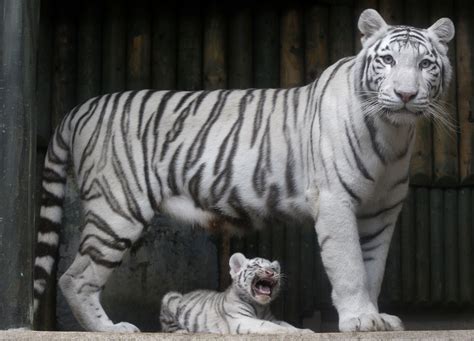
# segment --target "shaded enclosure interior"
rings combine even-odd
[[[473,263],[474,194],[471,186],[474,182],[474,132],[472,71],[474,34],[472,5],[470,1],[401,1],[390,0],[289,2],[276,4],[272,2],[237,3],[231,8],[218,1],[180,3],[173,6],[168,2],[141,0],[75,1],[41,0],[38,72],[37,144],[38,177],[51,132],[65,114],[76,105],[95,95],[124,90],[149,88],[194,90],[201,89],[267,87],[293,87],[311,82],[328,66],[342,57],[355,54],[360,48],[357,19],[362,10],[369,7],[378,9],[388,23],[426,27],[442,16],[451,17],[456,25],[456,37],[450,45],[450,56],[454,69],[454,76],[448,99],[447,111],[458,128],[451,131],[427,120],[420,121],[411,170],[411,189],[396,230],[390,252],[380,305],[389,311],[420,316],[428,313],[455,319],[459,311],[464,312],[465,326],[474,327]],[[313,227],[277,222],[261,231],[242,238],[206,234],[195,227],[180,225],[159,217],[107,285],[104,297],[106,309],[114,320],[128,320],[144,330],[158,330],[159,299],[167,290],[222,289],[229,283],[227,259],[231,252],[240,251],[249,257],[260,256],[279,260],[287,277],[284,292],[274,306],[275,314],[293,324],[325,329],[331,328],[335,315],[330,302],[330,286],[321,266]],[[64,232],[61,238],[59,274],[65,270],[77,249],[81,216],[73,181],[69,181]],[[78,328],[59,293],[56,305],[52,299],[48,310],[60,329]]]

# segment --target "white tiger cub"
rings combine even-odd
[[[285,322],[276,320],[270,310],[270,302],[276,298],[280,289],[280,264],[276,261],[271,262],[267,259],[259,258],[247,259],[242,253],[234,253],[229,261],[232,284],[225,292],[218,292],[206,290],[193,291],[184,295],[176,292],[169,292],[163,297],[160,315],[161,328],[163,332],[204,332],[209,333],[232,334],[264,333],[268,334],[281,333],[307,333],[312,331],[299,329]]]
[[[408,190],[409,168],[417,118],[425,117],[443,120],[440,100],[447,90],[452,72],[447,54],[449,41],[455,36],[452,21],[444,17],[426,29],[388,25],[376,11],[368,9],[361,14],[358,25],[362,35],[362,50],[355,56],[343,58],[325,70],[318,79],[305,86],[286,89],[266,89],[191,91],[129,91],[101,96],[89,100],[68,113],[54,134],[47,153],[43,175],[43,193],[34,272],[35,309],[50,280],[59,238],[68,163],[72,163],[85,213],[80,246],[74,262],[59,280],[59,285],[75,316],[86,330],[138,332],[138,327],[126,322],[112,322],[100,303],[101,292],[113,271],[156,214],[170,215],[184,221],[215,229],[249,229],[262,226],[269,218],[302,219],[314,222],[324,267],[332,285],[332,298],[339,315],[339,330],[345,331],[396,330],[404,328],[399,318],[379,312],[378,299],[392,233]]]

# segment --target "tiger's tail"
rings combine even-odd
[[[161,328],[162,332],[166,332],[170,333],[175,332],[182,329],[179,325],[178,318],[177,319],[179,305],[183,296],[177,292],[169,292],[163,297],[161,306],[160,317]]]
[[[40,300],[44,295],[47,286],[51,281],[52,271],[56,261],[59,239],[59,232],[62,218],[63,210],[62,206],[64,201],[67,172],[67,167],[69,156],[69,137],[69,132],[66,126],[64,119],[63,122],[55,131],[52,137],[46,154],[42,176],[42,184],[41,207],[37,235],[37,239],[35,251],[34,272],[34,311],[35,317],[37,317]]]

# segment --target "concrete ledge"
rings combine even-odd
[[[43,341],[58,340],[134,340],[138,341],[145,340],[226,340],[230,341],[237,340],[273,341],[274,340],[378,340],[470,340],[474,339],[474,330],[453,330],[451,331],[415,331],[393,332],[348,333],[323,333],[291,335],[287,334],[283,335],[238,335],[196,334],[181,334],[147,333],[128,334],[120,333],[99,333],[77,332],[48,332],[26,331],[0,331],[0,340],[41,340]]]

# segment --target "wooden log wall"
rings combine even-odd
[[[299,1],[276,5],[265,2],[249,5],[244,2],[230,9],[221,2],[214,0],[180,6],[147,0],[113,0],[67,2],[56,0],[42,0],[38,80],[44,85],[38,88],[38,155],[43,155],[52,130],[67,111],[85,99],[98,94],[124,90],[146,88],[195,90],[201,89],[298,86],[313,81],[329,65],[342,57],[356,53],[360,48],[360,36],[356,28],[358,16],[363,9],[370,7],[378,9],[388,23],[428,26],[440,17],[447,16],[455,22],[457,34],[450,46],[450,59],[453,64],[453,82],[447,98],[446,111],[453,128],[447,129],[438,122],[420,121],[411,170],[411,189],[394,235],[387,266],[382,298],[383,305],[390,307],[473,305],[472,227],[473,191],[469,186],[474,184],[474,133],[472,72],[474,37],[472,2],[466,0],[403,2],[392,0],[328,0],[312,2]],[[227,259],[232,252],[240,251],[251,257],[258,256],[279,259],[288,278],[282,296],[275,304],[276,315],[296,324],[316,310],[330,308],[330,285],[322,269],[313,227],[269,222],[267,228],[242,238],[219,237],[220,267],[220,287],[224,287],[230,282],[227,273]]]

